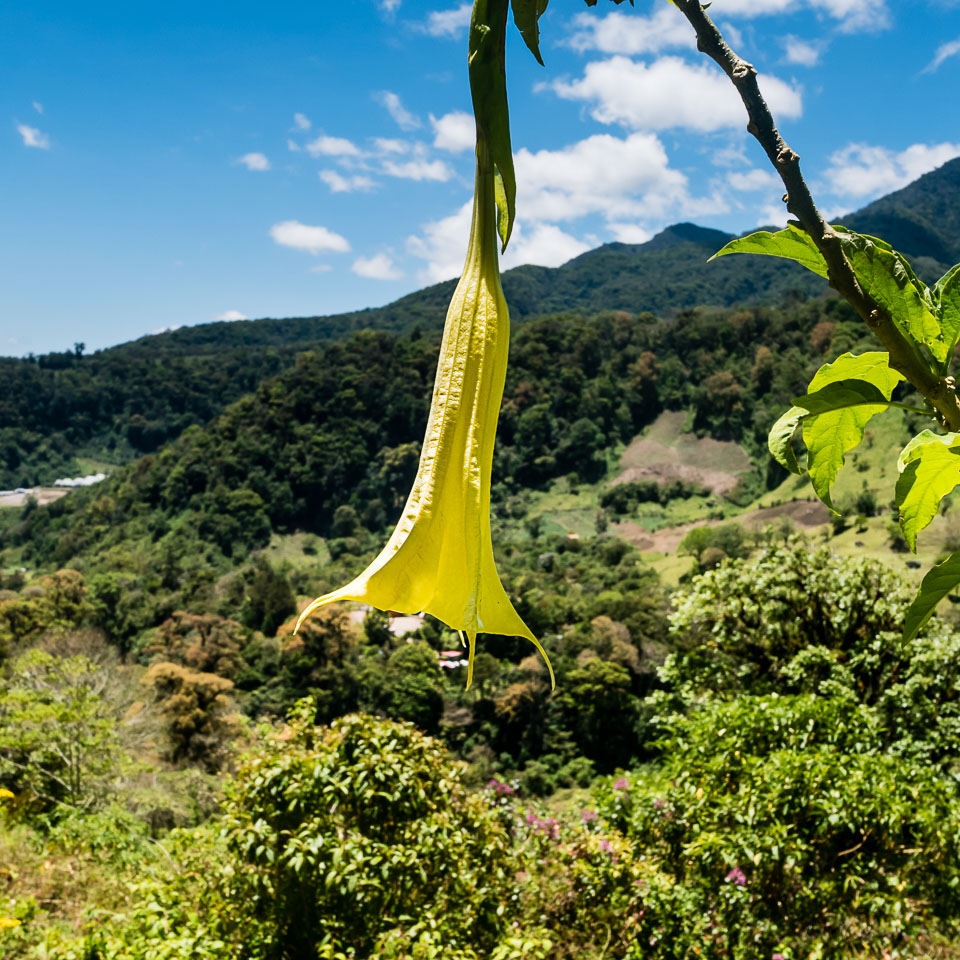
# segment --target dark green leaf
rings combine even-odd
[[[911,641],[930,617],[938,603],[960,584],[960,550],[931,569],[923,579],[920,589],[905,617],[904,632],[904,641]]]
[[[487,145],[498,179],[496,194],[499,213],[499,231],[503,250],[509,241],[515,216],[516,183],[511,146],[505,72],[505,40],[508,11],[508,0],[475,0],[470,26],[469,61],[470,84],[478,137]]]
[[[511,0],[514,21],[528,47],[538,62],[543,66],[543,62],[539,48],[539,28],[538,21],[548,5],[549,0]]]

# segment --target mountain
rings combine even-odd
[[[190,425],[204,423],[266,379],[293,365],[298,352],[369,329],[402,334],[417,330],[430,337],[440,331],[454,279],[419,290],[385,306],[336,315],[211,323],[165,332],[85,356],[69,351],[22,360],[0,357],[0,488],[36,485],[84,469],[77,456],[121,464],[158,449]],[[617,310],[668,318],[694,306],[743,307],[824,293],[826,283],[797,265],[772,258],[737,256],[706,262],[732,235],[686,223],[671,226],[644,244],[608,243],[555,268],[526,265],[505,272],[503,287],[515,322],[561,313],[588,315]],[[883,236],[913,257],[921,274],[929,279],[960,258],[960,162],[959,158],[843,220],[853,228]]]

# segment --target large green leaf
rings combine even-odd
[[[960,584],[960,550],[931,569],[923,579],[920,589],[905,617],[904,634],[904,641],[912,640],[930,617],[938,603]]]
[[[496,199],[499,212],[498,230],[504,250],[509,240],[515,216],[516,182],[510,136],[505,69],[505,40],[508,12],[508,0],[474,0],[470,29],[469,54],[469,77],[478,137],[486,143],[495,166],[496,180]]]
[[[792,438],[799,423],[808,412],[802,408],[794,406],[781,416],[771,429],[768,436],[768,447],[773,457],[783,466],[791,472],[798,475],[802,473],[792,446]]]
[[[803,230],[792,225],[776,233],[762,231],[731,241],[715,254],[710,260],[733,253],[748,253],[770,255],[795,261],[821,276],[827,278],[827,265],[811,237]]]
[[[938,435],[926,430],[911,440],[899,457],[900,474],[896,488],[896,502],[900,512],[900,526],[912,551],[916,551],[917,536],[937,515],[941,501],[960,483],[960,434]]]
[[[960,263],[945,274],[933,288],[932,295],[938,309],[943,337],[946,347],[946,359],[950,358],[960,338]]]
[[[873,299],[887,310],[898,326],[918,343],[924,343],[936,359],[942,361],[947,354],[933,298],[925,285],[918,279],[907,261],[886,243],[871,237],[850,232],[838,231],[843,250],[860,284]]]
[[[511,0],[514,21],[528,47],[541,66],[543,62],[539,48],[539,27],[538,20],[546,9],[549,0]]]
[[[862,355],[844,354],[835,361],[822,367],[810,382],[808,395],[794,400],[794,405],[808,410],[809,416],[803,418],[803,438],[808,450],[807,468],[815,492],[826,505],[836,512],[830,497],[830,489],[845,461],[845,455],[862,441],[866,425],[873,416],[885,409],[895,387],[904,377],[888,366],[888,354],[881,352],[869,352]]]

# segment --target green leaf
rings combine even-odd
[[[822,277],[827,278],[827,265],[811,237],[803,230],[792,225],[776,233],[762,231],[731,241],[715,254],[710,260],[733,253],[748,253],[770,255],[795,261]]]
[[[514,21],[528,47],[540,65],[544,65],[539,48],[539,18],[546,10],[549,0],[511,0]]]
[[[932,292],[932,296],[937,306],[941,325],[942,333],[946,346],[945,358],[950,358],[960,338],[960,263],[945,274],[935,285]]]
[[[498,227],[503,251],[509,241],[515,216],[516,182],[510,136],[505,69],[505,41],[508,11],[508,0],[474,0],[470,29],[469,54],[469,77],[478,138],[486,143],[495,169],[497,181],[496,198],[499,214]]]
[[[786,413],[781,416],[771,429],[768,436],[768,447],[773,457],[784,467],[792,473],[800,475],[802,471],[798,463],[791,442],[797,426],[803,417],[807,415],[807,411],[799,407],[791,407]]]
[[[830,489],[845,461],[845,455],[862,441],[866,425],[874,415],[884,410],[897,383],[904,379],[902,375],[888,366],[888,354],[883,352],[869,352],[862,355],[844,354],[831,364],[821,367],[811,382],[807,396],[795,399],[794,404],[810,411],[810,416],[803,418],[803,438],[808,450],[807,469],[816,493],[826,505],[836,512],[830,497]],[[832,393],[824,389],[837,383]],[[853,386],[858,381],[863,381],[863,386]],[[830,409],[831,400],[837,405]]]
[[[898,466],[901,472],[896,487],[896,502],[900,512],[900,525],[911,550],[916,551],[917,536],[937,515],[940,503],[960,482],[960,435],[953,433],[942,437],[927,430],[912,439],[901,453]]]
[[[906,614],[904,628],[904,641],[912,640],[930,617],[938,603],[960,584],[960,550],[931,569],[923,579],[918,593]]]
[[[924,343],[936,359],[942,362],[946,355],[946,346],[943,341],[940,323],[935,312],[936,308],[929,290],[916,276],[908,262],[886,243],[871,237],[850,232],[838,231],[843,250],[860,284],[873,299],[887,310],[898,326],[918,343]]]

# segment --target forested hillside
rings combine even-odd
[[[57,476],[79,473],[78,455],[120,464],[159,448],[190,425],[204,423],[267,378],[290,366],[298,352],[367,328],[406,334],[418,328],[425,337],[440,330],[454,281],[421,290],[386,306],[337,316],[215,323],[175,330],[89,355],[70,350],[25,360],[0,359],[0,488],[51,482]],[[536,316],[567,312],[588,316],[603,311],[649,312],[665,320],[692,306],[777,305],[788,295],[823,292],[823,282],[789,262],[731,257],[704,264],[730,237],[724,233],[679,223],[643,245],[608,244],[555,269],[527,266],[506,272],[502,282],[515,324]],[[960,160],[956,160],[846,219],[852,228],[883,233],[915,259],[924,273],[960,258],[960,229],[955,212],[960,205]]]

